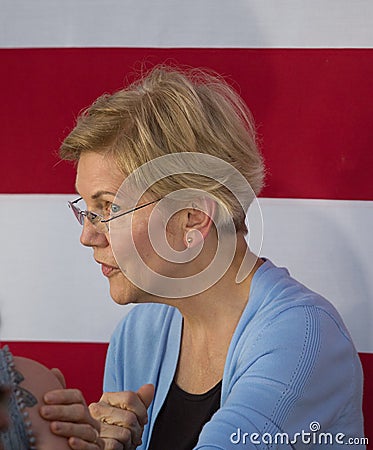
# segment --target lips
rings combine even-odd
[[[101,269],[104,276],[109,277],[113,274],[119,272],[120,270],[119,268],[114,266],[108,265],[102,262],[96,260],[98,264],[102,265],[101,266]]]

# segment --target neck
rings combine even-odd
[[[197,393],[207,392],[213,386],[222,379],[227,355],[232,337],[248,301],[253,275],[263,262],[249,251],[243,236],[238,241],[235,255],[229,269],[219,281],[207,290],[195,296],[167,302],[180,310],[183,317],[183,324],[179,357],[175,379],[179,386],[188,392]],[[248,276],[240,282],[236,282],[237,275],[247,272]],[[241,263],[249,265],[244,271],[240,269]]]
[[[237,248],[232,262],[229,268],[219,281],[205,291],[196,295],[189,297],[175,300],[167,299],[167,304],[178,308],[183,317],[184,331],[199,337],[211,335],[215,337],[221,333],[227,335],[231,335],[236,327],[249,298],[249,294],[253,275],[263,262],[262,260],[250,252],[243,235],[238,235],[237,244]],[[246,270],[247,276],[240,282],[235,281],[238,273],[242,274]]]

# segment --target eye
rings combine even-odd
[[[115,215],[119,213],[121,210],[120,206],[115,204],[111,204],[109,208],[110,212],[111,215]]]

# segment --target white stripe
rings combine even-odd
[[[8,48],[31,47],[217,47],[270,48],[360,48],[371,48],[373,43],[373,2],[369,0],[233,0],[163,0],[159,1],[149,0],[37,0],[0,0],[0,47]]]
[[[0,224],[1,271],[0,290],[1,338],[5,340],[31,340],[101,342],[107,341],[116,324],[129,308],[116,305],[109,296],[107,283],[93,259],[91,251],[82,247],[78,241],[80,228],[65,205],[70,196],[62,195],[0,195],[0,207],[3,212]],[[373,202],[283,199],[260,199],[264,222],[264,241],[261,255],[270,258],[278,265],[287,266],[293,276],[332,301],[343,316],[359,351],[373,352],[373,308],[372,299],[373,285],[372,244]]]
[[[108,289],[108,282],[102,275],[92,256],[92,251],[81,246],[79,242],[80,225],[73,218],[67,206],[67,200],[71,200],[71,196],[61,195],[0,195],[0,206],[2,213],[0,240],[1,256],[0,308],[1,320],[1,338],[5,340],[34,340],[103,342],[107,341],[115,325],[126,312],[126,308],[121,308],[111,300]]]
[[[373,352],[373,267],[372,263],[373,251],[372,227],[373,221],[373,202],[353,201],[282,199],[260,199],[263,216],[264,230],[264,240],[261,255],[269,258],[277,265],[287,267],[293,277],[297,279],[313,290],[321,294],[334,304],[342,316],[352,336],[356,346],[360,352]]]

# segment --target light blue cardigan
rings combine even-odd
[[[286,269],[276,267],[268,259],[253,276],[249,300],[231,340],[224,370],[220,408],[202,430],[196,449],[213,450],[269,448],[270,441],[275,442],[271,448],[347,448],[341,442],[346,442],[349,437],[363,437],[362,398],[362,371],[359,359],[350,337],[339,315],[329,302],[290,277]],[[107,356],[103,391],[137,390],[142,384],[151,383],[156,386],[155,398],[148,411],[150,423],[144,428],[143,443],[138,449],[145,450],[149,443],[153,426],[173,379],[178,359],[182,325],[182,316],[176,308],[157,304],[141,304],[132,309],[116,329],[112,337]],[[302,437],[294,433],[310,433],[310,427],[316,429],[321,426],[320,432],[330,433],[334,436],[306,434]],[[288,433],[288,438],[275,433]],[[352,448],[365,448],[355,444]]]

